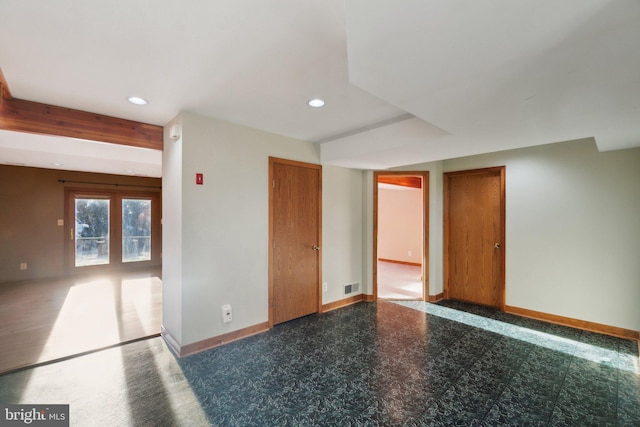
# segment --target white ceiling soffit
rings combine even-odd
[[[63,137],[40,135],[0,130],[0,164],[80,171],[85,171],[121,175],[132,175],[154,177],[161,178],[162,168],[162,151],[149,149]]]
[[[0,65],[14,97],[164,126],[183,109],[300,140],[321,142],[321,158],[324,163],[367,169],[384,168],[593,136],[601,150],[640,145],[640,0],[400,0],[274,0],[212,1],[182,0],[79,2],[75,0],[0,0]],[[311,109],[305,103],[316,95],[326,99],[325,108]],[[129,95],[143,96],[150,104],[140,108],[125,101]],[[31,149],[24,140],[25,159],[35,158]],[[108,161],[97,157],[93,166],[101,167]]]
[[[640,3],[636,0],[562,0],[522,1],[502,0],[480,1],[420,0],[397,2],[358,0],[348,0],[346,12],[350,82],[417,117],[413,119],[326,142],[322,147],[323,162],[366,167],[372,161],[379,167],[390,167],[588,137],[594,137],[600,151],[640,146]]]
[[[301,0],[185,1],[163,0],[147,1],[113,0],[105,2],[80,2],[73,0],[0,0],[0,64],[14,97],[164,126],[181,111],[192,111],[211,117],[307,141],[315,141],[402,115],[403,111],[350,84],[348,77],[344,0]],[[148,105],[140,107],[125,102],[130,94],[148,99]],[[322,96],[327,105],[320,109],[308,108],[307,100]]]

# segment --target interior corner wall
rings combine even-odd
[[[361,172],[363,176],[362,189],[362,233],[363,237],[362,242],[362,289],[364,294],[369,295],[373,295],[373,260],[374,256],[373,251],[373,234],[374,230],[373,221],[373,213],[374,173],[370,170],[366,170]]]
[[[169,138],[169,129],[173,124],[181,126],[182,116],[180,115],[164,127],[164,137],[162,167],[163,197],[164,202],[162,215],[163,227],[162,321],[162,325],[178,343],[182,343],[182,318],[183,314],[182,301],[182,204],[182,188],[183,184],[182,173],[182,138],[174,139]]]
[[[327,291],[323,293],[323,305],[345,298],[344,291],[344,284],[362,283],[362,191],[363,171],[334,166],[323,165],[323,180],[322,263],[323,281],[327,286]]]
[[[640,248],[640,148],[599,153],[592,138],[582,140],[538,146],[444,161],[444,172],[506,165],[506,305],[633,330],[640,330],[640,263],[638,257]]]
[[[179,118],[182,126],[182,138],[176,143],[165,140],[175,151],[165,151],[164,167],[166,214],[172,213],[172,218],[164,217],[165,247],[177,252],[171,261],[166,250],[163,287],[176,301],[167,301],[167,295],[163,295],[164,313],[163,323],[172,322],[181,332],[171,333],[181,346],[187,345],[268,321],[268,169],[270,156],[316,164],[320,164],[319,145],[289,138],[202,116],[184,111]],[[361,172],[335,167],[323,166],[323,278],[337,284],[361,280],[359,259],[362,243],[360,223],[361,213]],[[226,324],[222,323],[221,308],[225,303],[232,305],[233,321]],[[204,175],[203,186],[195,183],[196,172]],[[334,294],[326,294],[324,301],[333,300]]]

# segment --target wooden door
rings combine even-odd
[[[444,184],[444,199],[445,281],[445,297],[504,309],[504,286],[505,194],[505,167],[446,173]]]
[[[270,158],[270,176],[271,180],[270,205],[270,324],[277,324],[320,311],[321,302],[320,295],[321,272],[320,267],[321,255],[320,251],[321,191],[321,166],[272,158]]]

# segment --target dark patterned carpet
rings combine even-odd
[[[363,303],[323,315],[314,315],[278,326],[270,332],[184,359],[179,363],[212,424],[222,426],[311,426],[315,425],[366,426],[388,425],[427,426],[565,425],[570,426],[640,425],[640,378],[638,374],[637,343],[504,314],[495,310],[454,302],[437,306],[418,302],[405,302],[410,308],[393,303],[382,302],[375,304]]]
[[[362,303],[321,315],[314,315],[282,324],[265,333],[176,361],[159,337],[50,365],[0,376],[0,403],[70,403],[72,426],[163,426],[167,425],[264,426],[523,426],[640,426],[640,384],[637,343],[513,316],[486,308],[453,302],[436,305],[413,301],[401,303]]]

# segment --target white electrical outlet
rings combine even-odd
[[[20,262],[20,270],[27,270],[28,268],[28,264],[26,262],[22,262],[21,264]]]
[[[223,323],[228,323],[232,321],[232,309],[230,304],[226,304],[222,306],[222,317]]]
[[[57,226],[64,226],[64,220],[62,219],[58,219],[57,222]]]
[[[325,292],[328,290],[328,286],[327,282],[323,282],[322,285],[322,291]]]
[[[412,252],[410,249],[408,252],[408,256],[412,256]]]

